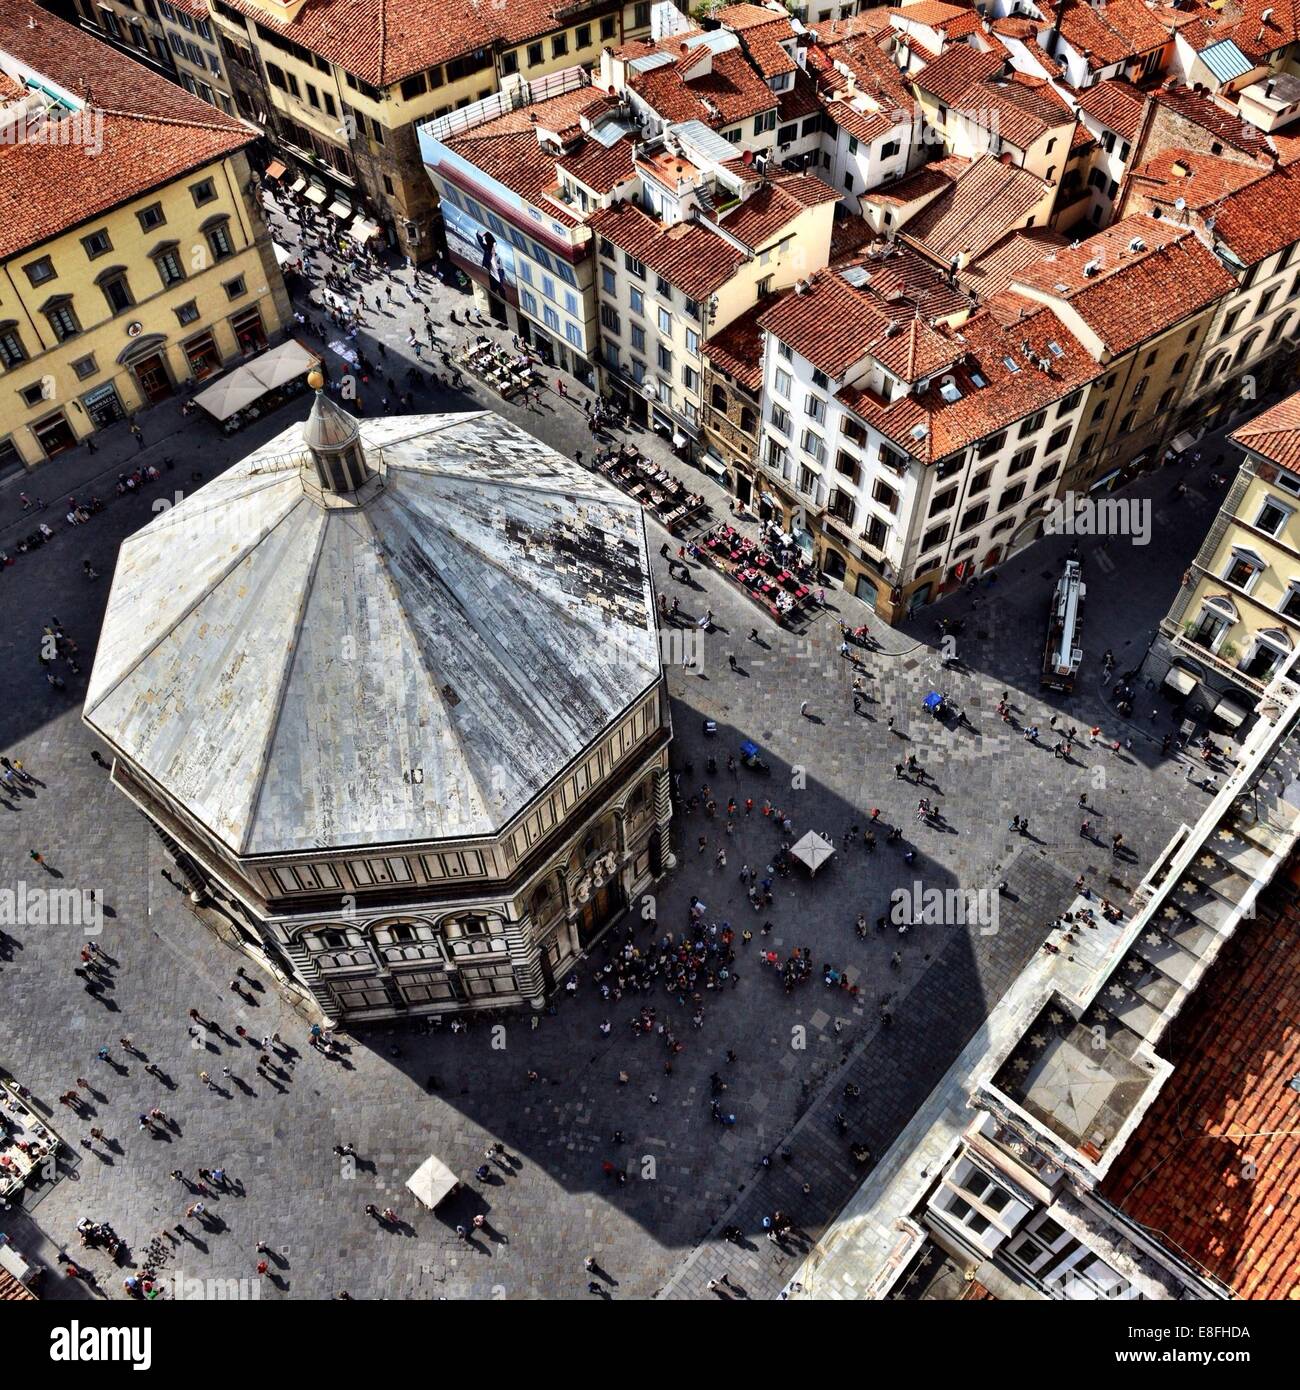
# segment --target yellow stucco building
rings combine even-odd
[[[247,127],[23,0],[0,1],[0,326],[0,472],[35,467],[124,416],[170,396],[182,382],[212,376],[229,363],[265,347],[289,317],[288,301],[264,221],[252,195],[245,149],[254,136]]]
[[[1184,580],[1144,664],[1144,673],[1187,702],[1190,712],[1211,714],[1233,729],[1243,722],[1300,642],[1300,396],[1297,392],[1238,428],[1230,438],[1245,451],[1240,471]]]

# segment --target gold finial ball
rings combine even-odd
[[[312,390],[319,391],[324,387],[325,381],[324,373],[318,368],[313,368],[309,373],[307,377],[307,383]]]

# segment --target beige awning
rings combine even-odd
[[[1213,712],[1214,717],[1233,728],[1238,728],[1250,714],[1250,710],[1242,707],[1243,697],[1230,694],[1221,697],[1215,706]]]
[[[235,369],[194,397],[194,402],[219,421],[223,421],[255,402],[269,391],[303,375],[319,364],[320,359],[296,340],[291,338]]]
[[[326,188],[318,184],[313,183],[306,190],[305,195],[307,199],[318,205],[323,205],[328,197],[328,192]]]
[[[377,224],[362,217],[358,216],[352,223],[349,229],[349,234],[352,240],[362,244],[381,234],[381,229]]]
[[[807,865],[812,873],[816,873],[817,869],[834,855],[835,847],[830,841],[814,831],[809,831],[791,847],[791,854]]]
[[[1176,453],[1183,453],[1197,442],[1196,437],[1191,431],[1184,431],[1178,435],[1172,440],[1171,447]]]
[[[457,1181],[450,1169],[437,1156],[431,1156],[407,1179],[406,1186],[427,1209],[433,1210],[458,1186]]]
[[[1175,664],[1169,669],[1164,678],[1164,685],[1168,686],[1185,696],[1189,695],[1196,687],[1198,683],[1198,677],[1183,666]]]
[[[330,204],[328,211],[338,220],[345,221],[352,217],[353,213],[351,205],[341,198],[336,197]]]

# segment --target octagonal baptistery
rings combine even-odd
[[[491,412],[356,420],[318,391],[311,415],[145,527],[122,546],[84,711],[87,724],[114,749],[113,781],[153,822],[189,877],[226,903],[246,943],[306,986],[332,1020],[361,1020],[544,1000],[579,954],[658,877],[668,857],[670,717],[660,658],[643,512],[616,489]]]

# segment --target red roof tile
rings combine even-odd
[[[1005,235],[980,256],[972,260],[958,275],[959,283],[966,289],[975,293],[982,302],[1008,288],[1014,279],[1028,268],[1042,262],[1045,256],[1068,244],[1066,238],[1046,227],[1014,231]]]
[[[1300,473],[1300,391],[1287,397],[1232,432],[1231,438],[1242,446],[1295,473]]]
[[[996,133],[1007,142],[1023,150],[1049,130],[1074,122],[1073,111],[1047,80],[1012,71],[1002,76],[1006,60],[997,53],[983,52],[968,45],[956,45],[913,78],[916,88],[933,96],[947,106],[970,113],[968,118],[984,126],[996,122]]]
[[[958,174],[954,181],[904,225],[903,236],[920,244],[945,264],[956,258],[979,256],[1009,231],[1024,225],[1032,212],[1050,194],[1050,186],[1026,169],[1002,163],[997,157],[986,154]]]
[[[0,1301],[37,1301],[37,1296],[19,1280],[7,1271],[0,1270]]]
[[[910,304],[898,308],[868,288],[855,288],[844,279],[842,269],[813,276],[807,292],[787,294],[762,316],[761,325],[833,378],[839,378],[864,357],[872,357],[903,380],[912,381],[940,370],[959,358],[962,350],[920,318]]]
[[[999,54],[983,52],[973,46],[961,44],[953,47],[927,66],[912,79],[917,88],[949,106],[960,106],[963,97],[978,83],[1002,70],[1005,61]]]
[[[1226,196],[1214,210],[1214,234],[1243,265],[1251,265],[1300,240],[1300,168],[1293,164],[1281,168]]]
[[[1041,0],[1040,7],[1048,18],[1053,18],[1058,8],[1061,16],[1060,31],[1066,42],[1090,61],[1090,67],[1101,68],[1161,49],[1168,40],[1168,31],[1153,18],[1141,0],[1107,0],[1106,5],[1095,7],[1085,0]]]
[[[699,120],[715,128],[736,123],[778,106],[777,96],[754,70],[738,47],[711,56],[709,71],[698,71],[698,60],[703,56],[698,48],[679,62],[642,72],[628,70],[628,84],[657,113],[669,122]]]
[[[790,30],[789,13],[783,8],[776,10],[770,9],[763,5],[748,3],[738,3],[725,6],[710,15],[721,27],[739,32],[776,23],[782,24],[786,31]]]
[[[1239,0],[1230,16],[1225,13],[1216,32],[1217,38],[1231,38],[1248,57],[1255,59],[1262,58],[1300,39],[1300,0]]]
[[[795,36],[789,14],[783,9],[775,12],[753,4],[739,4],[727,7],[713,16],[723,28],[737,33],[750,60],[763,77],[769,78],[797,70],[797,63],[781,45],[782,40],[793,43]]]
[[[1159,105],[1214,135],[1218,141],[1254,158],[1271,154],[1268,138],[1261,130],[1240,118],[1235,110],[1227,110],[1210,97],[1196,92],[1190,87],[1180,85],[1163,88],[1154,93],[1154,99]]]
[[[281,22],[253,0],[225,0],[232,7],[269,32],[283,36],[332,61],[372,85],[385,86],[421,70],[491,45],[505,29],[527,28],[537,20],[537,0],[528,0],[499,10],[470,0],[441,0],[437,6],[413,6],[401,0],[309,0],[291,22]]]
[[[779,94],[778,117],[779,123],[783,125],[793,121],[800,121],[817,113],[820,109],[815,82],[810,74],[802,68],[795,75],[794,83],[784,92]]]
[[[1026,269],[1012,282],[1067,301],[1115,356],[1201,310],[1236,285],[1236,281],[1190,229],[1177,227],[1144,215],[1130,216],[1076,245],[1058,251],[1053,259]],[[1085,266],[1097,265],[1095,273],[1085,274]],[[1141,243],[1140,249],[1130,249],[1135,239]]]
[[[936,380],[922,395],[909,394],[889,403],[862,389],[848,388],[837,397],[860,417],[884,433],[904,451],[925,463],[940,460],[1055,402],[1101,374],[1102,370],[1054,313],[1025,299],[1003,293],[998,315],[984,308],[947,335],[964,356],[942,375],[959,389],[959,396],[951,402],[944,397]],[[1059,356],[1047,344],[1056,343]]]
[[[607,146],[593,139],[584,139],[568,153],[556,159],[556,165],[597,195],[608,193],[620,184],[631,180],[634,175],[633,152],[634,142],[629,138],[624,137]]]
[[[887,33],[892,29],[891,16],[897,12],[894,8],[882,6],[868,9],[846,19],[836,19],[810,26],[823,44],[832,44],[848,38],[863,36],[871,37]]]
[[[1229,194],[1264,177],[1266,171],[1257,166],[1184,149],[1173,148],[1165,150],[1131,173],[1131,188],[1133,192],[1170,207],[1180,198],[1186,208],[1197,210],[1208,208]]]
[[[557,156],[539,143],[539,132],[570,133],[581,129],[579,115],[595,116],[615,105],[609,98],[595,95],[590,87],[582,87],[559,96],[514,109],[446,141],[448,148],[494,180],[537,206],[545,206],[548,215],[570,226],[578,225],[582,218],[558,199]],[[573,146],[575,158],[595,150],[591,162],[606,174],[622,166],[631,172],[631,142],[625,138],[608,150],[593,141],[579,137],[582,144]]]
[[[592,229],[663,277],[693,300],[703,299],[727,281],[744,259],[744,255],[718,235],[692,223],[679,223],[666,228],[629,202],[594,213],[587,222]]]
[[[753,249],[759,249],[808,208],[838,202],[839,194],[816,176],[804,174],[781,175],[728,211],[719,220],[719,225]]]
[[[974,11],[938,0],[917,0],[916,3],[907,4],[894,11],[895,20],[910,21],[923,26],[946,32],[952,33],[950,26],[959,25],[966,26],[973,17],[977,28],[979,17]],[[963,27],[958,31],[964,34],[969,28]]]
[[[1161,1050],[1175,1068],[1100,1187],[1100,1194],[1187,1261],[1203,1267],[1243,1298],[1278,1300],[1300,1298],[1300,1220],[1290,1194],[1300,1153],[1300,1136],[1295,1123],[1297,1095],[1288,1083],[1300,1070],[1300,918],[1293,907],[1265,911],[1243,922],[1164,1037]]]
[[[1079,108],[1100,125],[1132,143],[1139,133],[1146,99],[1136,87],[1120,79],[1108,78],[1092,86],[1084,88],[1076,94]]]
[[[82,95],[96,116],[102,113],[102,149],[91,125],[79,127],[89,136],[64,144],[50,137],[43,142],[0,143],[0,257],[9,256],[248,145],[254,137],[252,130],[97,40],[25,0],[0,0],[0,48],[67,90]],[[63,117],[74,132],[79,128],[74,117]]]
[[[866,191],[862,196],[869,202],[903,206],[934,195],[952,186],[971,163],[965,156],[949,155],[921,168],[909,175]]]
[[[705,342],[702,353],[714,368],[731,376],[752,393],[759,393],[762,383],[763,333],[758,321],[769,306],[766,301],[755,306]]]

